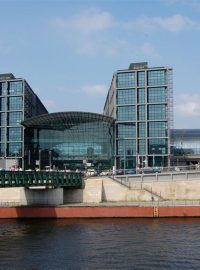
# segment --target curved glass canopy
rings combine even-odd
[[[22,124],[26,127],[25,132],[25,167],[34,167],[38,165],[42,170],[46,166],[62,169],[73,169],[82,168],[86,166],[93,166],[99,168],[110,168],[113,164],[113,129],[114,119],[97,113],[79,112],[61,112],[57,113],[46,114],[23,121]]]

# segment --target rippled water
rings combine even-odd
[[[36,270],[41,269],[71,269],[75,270],[88,269],[149,269],[200,269],[200,218],[190,219],[113,219],[69,220],[65,219],[61,220],[38,220],[34,219],[30,220],[0,220],[0,269],[6,270],[9,269],[32,269]]]

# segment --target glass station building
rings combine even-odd
[[[174,166],[182,166],[196,164],[200,164],[200,129],[173,129],[171,133],[171,165]]]
[[[172,73],[172,69],[165,67],[154,67],[149,68],[147,62],[129,64],[129,69],[115,71],[104,107],[104,114],[112,117],[116,119],[115,126],[115,141],[114,146],[115,158],[115,165],[117,169],[122,168],[134,168],[138,166],[142,167],[147,166],[169,166],[170,162],[170,130],[173,126]]]
[[[41,170],[46,167],[62,169],[82,169],[88,166],[94,166],[97,170],[110,169],[113,164],[113,131],[114,119],[110,117],[95,113],[81,112],[60,112],[58,113],[52,113],[34,117],[22,122],[22,123],[25,128],[25,155],[24,160],[25,164],[25,168],[35,168],[37,165]]]
[[[15,78],[13,74],[9,73],[7,74],[0,74],[0,167],[3,168],[8,169],[13,166],[18,166],[23,167],[24,155],[25,155],[24,148],[24,129],[20,122],[34,116],[43,114],[48,112],[40,100],[37,96],[33,91],[25,79],[19,78]]]

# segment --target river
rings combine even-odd
[[[0,220],[0,269],[5,270],[19,269],[22,270],[64,269],[71,270],[93,270],[104,269],[112,270],[121,269],[125,270],[140,269],[144,270],[159,269],[189,269],[200,269],[200,218],[175,218],[173,219],[66,219],[44,219]]]

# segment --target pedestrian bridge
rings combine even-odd
[[[17,187],[23,187],[27,188],[32,187],[48,187],[55,188],[59,187],[80,188],[82,185],[83,177],[81,173],[71,172],[59,172],[55,171],[51,172],[41,171],[0,171],[0,188]]]

